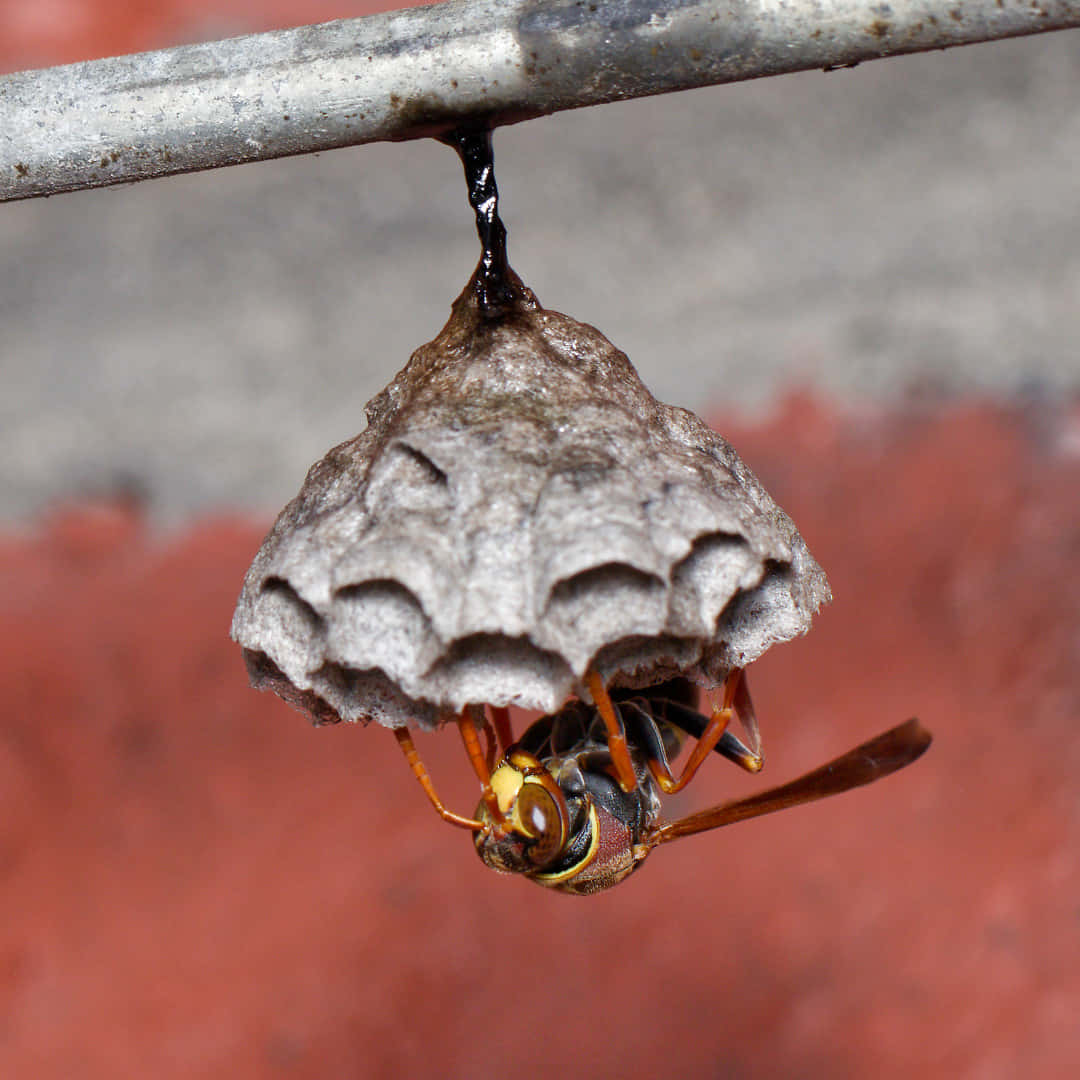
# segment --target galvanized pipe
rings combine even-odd
[[[772,0],[456,0],[438,5],[0,77],[0,202],[366,143],[438,135],[463,125],[501,125],[577,107],[814,68],[842,67],[887,56],[1080,26],[1080,0]]]

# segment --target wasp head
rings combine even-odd
[[[646,823],[659,812],[651,786],[644,777],[637,791],[625,794],[606,770],[590,768],[589,753],[549,757],[543,762],[519,746],[513,746],[490,780],[505,822],[497,823],[483,800],[475,813],[485,827],[475,835],[476,850],[487,866],[499,872],[523,874],[540,885],[565,892],[585,895],[610,887],[635,870],[650,849],[639,842]]]
[[[535,756],[520,748],[512,747],[491,778],[491,786],[496,796],[504,821],[497,822],[485,802],[481,801],[476,815],[485,827],[475,835],[477,850],[485,864],[499,872],[532,874],[552,864],[563,854],[570,837],[570,815],[564,794],[553,776]]]

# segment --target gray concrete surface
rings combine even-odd
[[[545,304],[597,325],[625,351],[660,398],[697,409],[760,410],[791,385],[812,387],[842,401],[887,398],[917,386],[1000,395],[1075,392],[1080,380],[1080,32],[1069,32],[609,106],[502,129],[495,141],[512,262]],[[136,489],[166,523],[225,506],[270,514],[296,491],[309,463],[364,425],[363,405],[441,325],[476,261],[476,240],[457,159],[442,145],[413,143],[362,148],[0,208],[0,386],[0,521],[15,523],[70,495]]]

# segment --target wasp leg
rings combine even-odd
[[[435,790],[430,777],[418,754],[408,729],[402,727],[394,729],[394,733],[413,773],[438,813],[446,822],[474,831],[479,831],[484,827],[480,821],[453,813],[445,808]]]
[[[713,707],[710,720],[700,738],[704,738],[719,715],[737,716],[751,744],[749,748],[728,731],[722,731],[722,737],[713,744],[718,752],[747,771],[753,773],[759,772],[765,766],[761,750],[761,737],[744,669],[734,669],[725,680],[721,707]]]
[[[614,706],[599,674],[593,669],[586,674],[586,682],[594,703],[606,727],[608,746],[619,785],[625,793],[636,789],[637,781],[629,752],[624,724],[621,716]]]
[[[457,723],[466,751],[481,784],[482,798],[491,816],[492,820],[497,826],[505,828],[506,820],[499,806],[497,797],[491,785],[491,772],[480,744],[478,726],[477,710],[469,706],[458,715]]]
[[[668,794],[678,793],[689,783],[708,756],[724,740],[723,751],[725,755],[751,772],[759,771],[762,764],[760,754],[749,750],[732,736],[727,735],[727,727],[737,712],[759,749],[761,741],[756,737],[757,731],[743,669],[735,669],[726,679],[723,686],[722,705],[713,709],[679,777],[675,780],[664,756],[649,754],[648,765],[661,790]],[[748,703],[749,724],[739,708],[741,701]]]
[[[669,771],[659,760],[650,758],[649,767],[662,791],[668,794],[674,794],[682,790],[693,778],[700,767],[725,733],[732,716],[732,709],[714,709],[701,737],[695,744],[677,782]]]
[[[753,748],[748,747],[729,730],[725,731],[715,746],[714,751],[753,774],[760,771],[764,763],[761,753],[761,740],[745,675],[734,688],[734,695],[731,700],[734,711],[745,730]],[[697,739],[701,738],[710,722],[709,718],[677,701],[664,699],[653,703],[653,707],[659,710],[659,716],[677,729]],[[713,715],[723,710],[713,708]]]
[[[495,729],[501,750],[504,755],[513,743],[513,737],[508,708],[504,707],[492,707],[491,711]]]

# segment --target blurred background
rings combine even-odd
[[[671,807],[677,814],[783,781],[916,712],[938,737],[928,756],[903,774],[838,800],[672,845],[614,892],[582,901],[490,874],[463,835],[437,821],[385,731],[311,728],[278,701],[251,692],[227,627],[242,575],[264,532],[316,457],[364,426],[363,405],[443,323],[478,254],[457,158],[437,143],[385,144],[0,207],[0,1075],[16,1077],[472,1077],[494,1069],[595,1077],[1067,1077],[1080,1065],[1080,573],[1080,34],[1072,31],[566,113],[499,131],[495,146],[512,262],[545,304],[597,325],[631,357],[657,397],[698,410],[726,434],[796,522],[833,581],[835,600],[808,637],[773,651],[750,672],[769,759],[763,778],[715,766]],[[0,1],[0,68],[9,71],[381,10],[380,3]],[[477,796],[455,736],[419,744],[448,804],[468,811]]]

